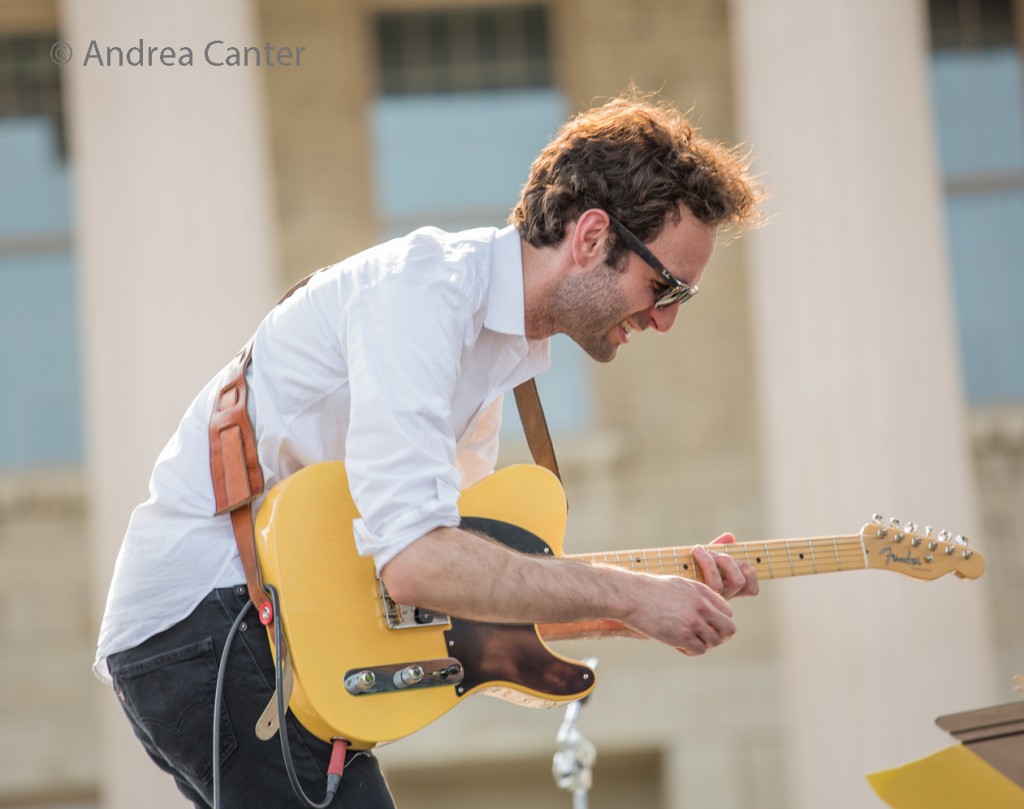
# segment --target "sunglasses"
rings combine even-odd
[[[663,264],[648,248],[640,239],[614,217],[608,214],[610,222],[617,233],[629,249],[641,258],[646,264],[660,275],[666,286],[657,296],[654,304],[656,308],[663,308],[675,303],[684,303],[698,293],[697,285],[691,286],[673,276]]]

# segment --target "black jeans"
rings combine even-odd
[[[155,764],[173,776],[180,791],[199,808],[212,807],[212,721],[218,665],[231,624],[248,599],[245,586],[213,590],[186,619],[132,649],[108,657],[114,690],[135,732]],[[274,665],[266,632],[252,607],[234,639],[227,665],[220,722],[221,804],[224,809],[302,806],[288,780],[278,737],[263,742],[254,735],[257,720],[274,692]],[[391,809],[395,806],[376,759],[368,753],[349,753],[338,793],[330,806],[348,809]],[[289,712],[286,721],[295,770],[307,797],[316,802],[323,800],[331,747],[304,729]]]

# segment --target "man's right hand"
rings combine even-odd
[[[733,611],[726,599],[704,584],[681,577],[640,574],[636,574],[635,607],[621,620],[628,626],[648,637],[676,648],[685,655],[699,655],[723,643],[736,633],[736,624],[732,619]]]

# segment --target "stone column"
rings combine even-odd
[[[61,5],[62,38],[72,47],[71,61],[62,68],[67,99],[76,224],[75,251],[81,318],[93,590],[93,629],[98,625],[115,557],[132,508],[147,496],[146,486],[153,462],[197,389],[239,349],[273,299],[277,286],[277,254],[261,71],[302,68],[210,66],[202,53],[209,42],[261,46],[253,4],[244,0],[121,3],[116,0],[64,0]],[[151,764],[134,738],[109,690],[97,683],[102,797],[106,807],[181,806],[183,801],[170,779]],[[124,65],[106,55],[112,45],[126,53]],[[128,51],[141,45],[142,65]],[[168,65],[160,63],[166,48],[174,49]],[[102,60],[87,59],[93,42]],[[183,64],[186,47],[192,51],[192,65]]]
[[[931,110],[924,4],[868,0],[859,3],[735,0],[732,5],[741,133],[757,154],[756,167],[772,191],[772,221],[749,241],[751,300],[761,399],[765,491],[771,532],[779,537],[853,533],[875,511],[973,536],[979,527],[972,491],[961,380]],[[811,577],[768,585],[780,591],[781,677],[785,696],[789,790],[794,808],[881,806],[863,779],[865,774],[919,757],[952,743],[932,722],[940,714],[989,704],[995,700],[985,579],[969,582],[950,577],[923,584],[891,573],[870,572]]]

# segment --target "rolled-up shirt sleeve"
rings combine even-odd
[[[373,557],[378,572],[404,548],[433,529],[459,524],[457,505],[461,479],[455,462],[456,439],[451,426],[451,404],[459,378],[461,354],[472,339],[472,299],[457,282],[437,273],[425,278],[387,277],[360,293],[351,304],[341,338],[346,349],[351,393],[350,417],[346,441],[346,464],[352,496],[361,517],[352,524],[358,553]]]

